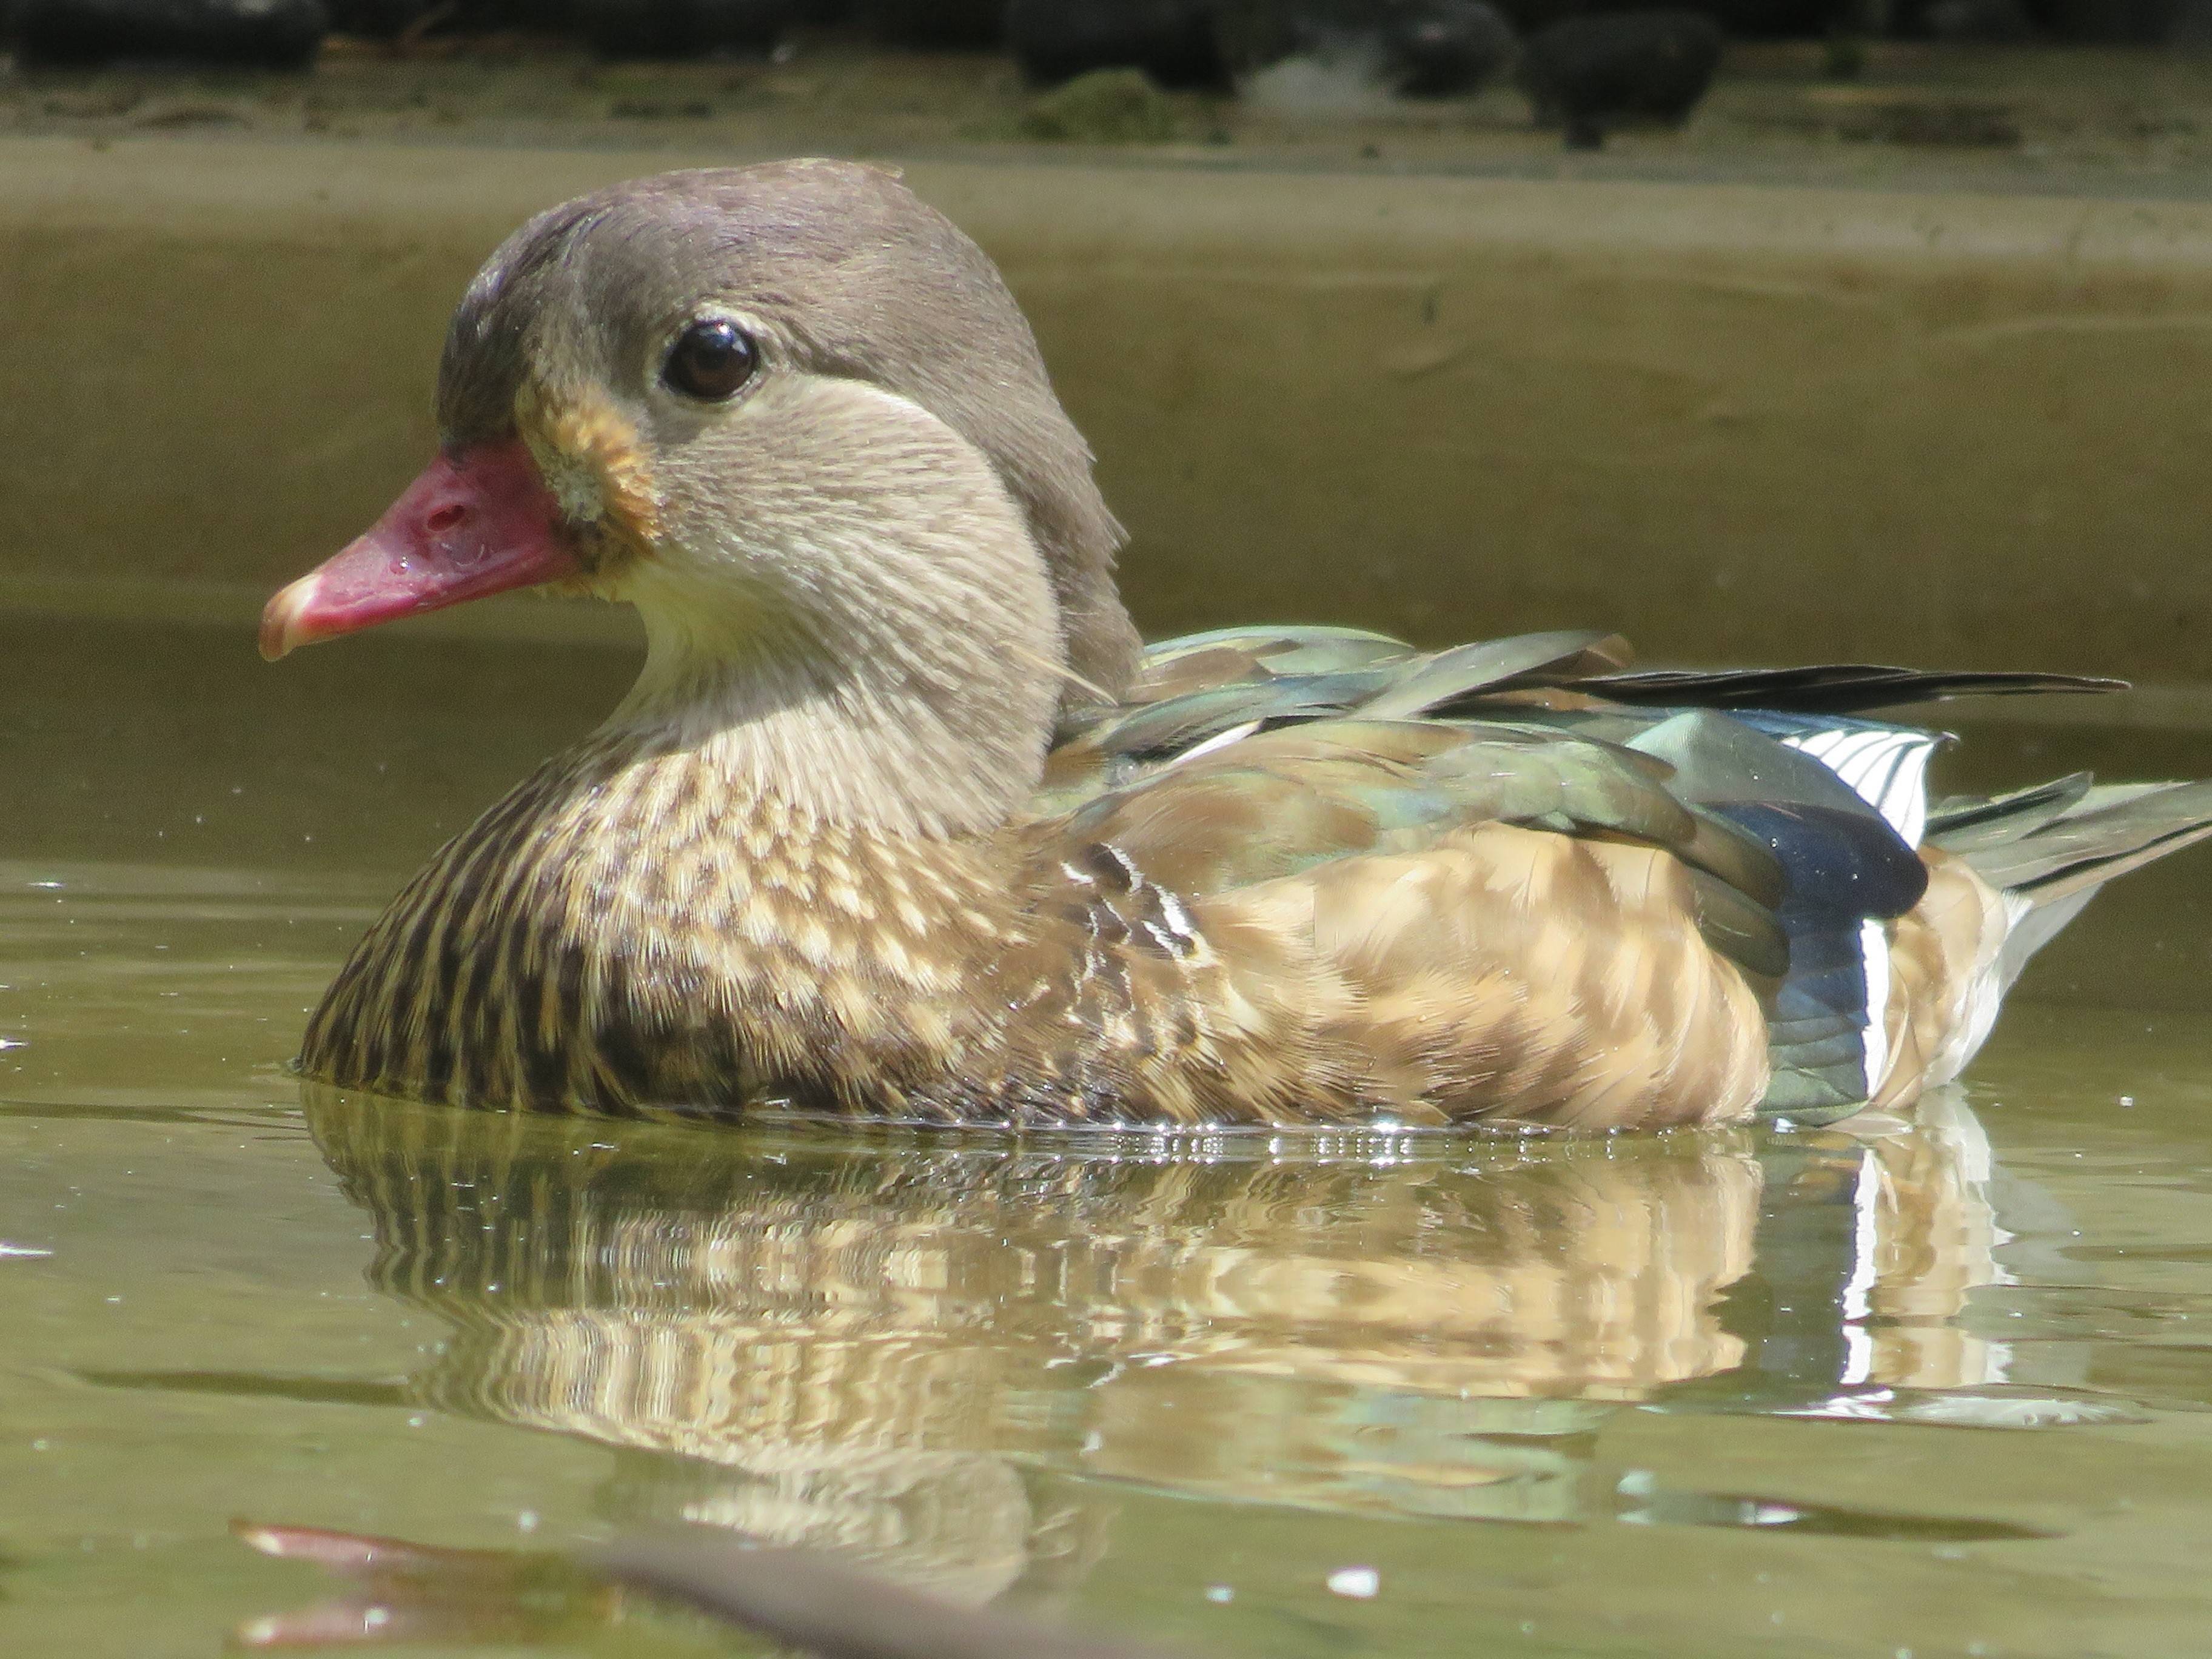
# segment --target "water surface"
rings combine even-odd
[[[28,1654],[207,1655],[237,1626],[346,1589],[234,1542],[234,1516],[528,1553],[674,1518],[808,1544],[934,1591],[1176,1642],[1194,1654],[2146,1655],[2201,1651],[2212,1539],[2212,878],[2201,855],[2115,892],[2040,964],[1965,1089],[1820,1133],[1731,1132],[1600,1140],[1006,1140],[538,1121],[306,1092],[283,1071],[302,1018],[355,933],[434,842],[613,700],[628,665],[609,653],[368,639],[264,670],[230,633],[112,622],[7,622],[0,646],[0,1650]],[[479,1595],[422,1652],[726,1652],[732,1639],[659,1613],[489,1607]],[[2212,772],[2204,737],[1989,726],[1957,774],[1993,782],[2064,769],[2095,750],[2137,775]]]

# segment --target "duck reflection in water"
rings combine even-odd
[[[319,1096],[309,1105],[318,1143],[375,1231],[374,1285],[444,1322],[451,1339],[395,1402],[580,1437],[617,1450],[599,1507],[617,1525],[686,1522],[813,1551],[957,1603],[1057,1601],[1106,1547],[1117,1486],[1346,1512],[1549,1523],[1623,1520],[1927,1537],[1929,1522],[1662,1486],[1607,1459],[1599,1431],[1621,1409],[1720,1410],[1942,1419],[1960,1389],[2002,1403],[2009,1356],[1960,1319],[1972,1289],[2000,1279],[1988,1144],[1963,1101],[1941,1093],[1905,1118],[1866,1116],[1822,1132],[1709,1131],[1605,1139],[1121,1138],[988,1143],[761,1127],[733,1135]],[[2020,1536],[2015,1528],[1956,1521],[1946,1536]]]

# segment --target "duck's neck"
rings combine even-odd
[[[647,625],[647,656],[634,687],[594,740],[601,751],[629,746],[641,757],[686,757],[728,811],[773,800],[805,820],[856,834],[936,839],[985,834],[1007,821],[1038,784],[1064,675],[1059,612],[1033,549],[1018,528],[956,515],[938,535],[891,536],[872,523],[850,528],[834,550],[809,547],[803,557],[756,543],[726,557],[645,568],[624,586]],[[832,573],[796,580],[792,570]]]
[[[587,745],[600,765],[632,760],[660,773],[677,767],[694,773],[692,795],[702,809],[724,816],[737,828],[750,811],[771,808],[812,824],[873,836],[931,840],[987,833],[1006,819],[1034,787],[1042,767],[1043,732],[1008,730],[1012,722],[980,722],[924,699],[870,683],[870,677],[823,673],[802,663],[702,659],[682,651],[655,648],[627,698]]]

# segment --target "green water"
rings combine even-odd
[[[356,930],[434,842],[612,700],[627,665],[611,653],[364,639],[267,669],[230,632],[14,619],[0,633],[0,1653],[205,1656],[241,1624],[349,1593],[345,1583],[252,1554],[228,1534],[237,1516],[525,1553],[678,1518],[812,1545],[911,1583],[1219,1654],[2146,1655],[2203,1652],[2212,1591],[2212,856],[2148,874],[2111,895],[2047,955],[1963,1091],[1826,1132],[1447,1144],[1030,1144],[546,1122],[303,1095],[283,1069],[302,1017]],[[424,1593],[386,1612],[441,1652],[713,1654],[739,1644],[674,1616]],[[1998,726],[1978,732],[1966,775],[2020,779],[2111,755],[2114,773],[2212,773],[2206,737]]]

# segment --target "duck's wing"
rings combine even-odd
[[[1316,1012],[1352,1048],[1396,1056],[1397,1098],[1437,1106],[1447,1119],[1494,1113],[1610,1125],[1735,1115],[1756,1104],[1804,1120],[1838,1116],[1876,1097],[1898,1072],[1889,934],[1926,895],[1924,765],[1937,736],[1835,712],[1981,690],[2021,692],[2103,689],[2106,684],[2051,676],[1928,675],[1870,666],[1723,675],[1628,675],[1626,646],[1597,633],[1533,635],[1425,654],[1373,634],[1249,629],[1168,642],[1147,655],[1134,702],[1076,721],[1055,757],[1031,834],[1039,862],[1082,871],[1109,859],[1233,939],[1275,930],[1260,957],[1297,964]],[[1744,708],[1756,692],[1782,707]]]
[[[1146,647],[1127,696],[1117,702],[1073,706],[1064,716],[1048,769],[1047,793],[1064,805],[1203,748],[1291,723],[1352,714],[1369,719],[1540,721],[1585,726],[1600,734],[1616,738],[1685,708],[1711,708],[1764,717],[1771,734],[1792,741],[1843,742],[1823,734],[1864,729],[1849,716],[1972,696],[2093,693],[2124,690],[2124,682],[2050,673],[1918,670],[1863,664],[1723,671],[1631,670],[1633,650],[1621,636],[1589,629],[1534,634],[1427,653],[1381,634],[1338,628],[1229,629],[1170,639]]]
[[[1223,744],[1287,725],[1356,714],[1373,721],[1421,716],[1522,689],[1568,684],[1581,677],[1619,670],[1631,659],[1630,648],[1618,636],[1589,631],[1531,635],[1428,653],[1386,635],[1345,629],[1226,629],[1174,639],[1147,648],[1131,690],[1121,702],[1073,708],[1065,714],[1050,757],[1041,803],[1067,806]]]
[[[1079,843],[1104,842],[1139,860],[1151,877],[1191,897],[1210,896],[1298,873],[1330,860],[1377,854],[1416,852],[1451,832],[1488,822],[1523,824],[1564,835],[1607,835],[1666,847],[1729,884],[1772,904],[1782,894],[1780,867],[1754,838],[1686,801],[1669,788],[1676,769],[1665,759],[1626,745],[1534,726],[1340,717],[1307,720],[1253,732],[1146,772],[1124,787],[1100,791],[1050,822],[1048,834]]]

